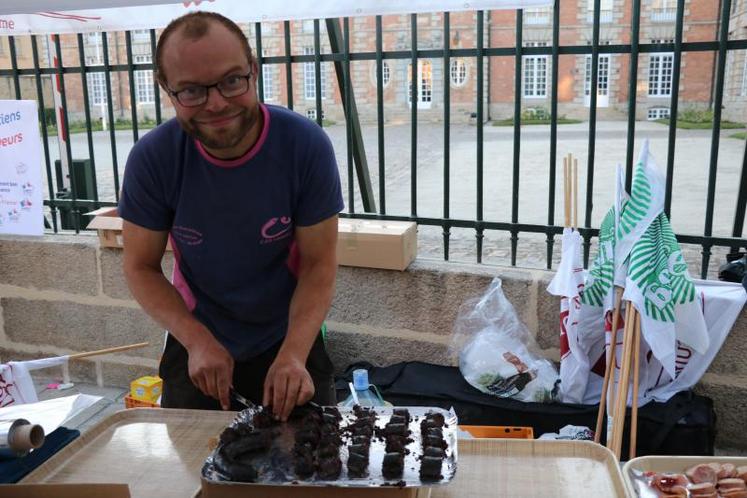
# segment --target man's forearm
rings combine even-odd
[[[134,269],[126,270],[125,275],[129,288],[136,300],[151,318],[167,330],[189,350],[192,344],[201,339],[201,335],[205,333],[205,329],[200,322],[196,320],[185,304],[180,294],[166,278],[161,271],[145,267]]]

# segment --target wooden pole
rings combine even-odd
[[[563,157],[564,191],[564,227],[567,228],[570,226],[570,187],[568,165],[568,159]]]
[[[573,161],[573,192],[573,228],[576,229],[578,228],[578,160],[574,158]]]
[[[638,404],[639,380],[640,358],[641,336],[641,317],[639,313],[636,313],[634,332],[634,347],[632,360],[633,362],[633,392],[631,412],[631,423],[629,453],[629,459],[636,458],[637,434]]]
[[[610,412],[610,419],[609,421],[612,426],[611,434],[607,434],[606,447],[614,452],[614,442],[617,432],[618,420],[617,418],[619,409],[618,407],[620,394],[621,378],[624,364],[620,363],[620,372],[618,373],[617,380],[615,380],[614,369],[611,376],[611,381],[613,385],[614,398],[612,400],[612,408]],[[625,338],[626,330],[629,317],[630,309],[629,303],[626,303],[623,334],[621,347],[624,348],[620,356],[624,356]]]
[[[605,373],[597,419],[594,441],[600,444],[606,410],[608,391],[610,388],[610,379],[614,379],[614,374],[616,361],[616,348],[617,330],[619,322],[620,310],[623,292],[623,288],[615,287],[615,300],[614,307],[612,311],[612,329],[610,346],[607,355]],[[614,380],[612,381],[613,395],[614,393]],[[612,436],[608,432],[607,436],[608,440]],[[612,400],[616,399],[612,396],[608,397]]]
[[[635,319],[635,311],[631,302],[626,302],[626,320],[623,335],[623,353],[621,361],[621,369],[618,381],[617,393],[615,409],[613,420],[613,439],[611,449],[619,460],[621,453],[621,447],[625,421],[630,373],[631,356],[632,352],[633,326]]]
[[[144,347],[149,345],[149,342],[142,342],[123,346],[115,347],[108,348],[99,350],[80,353],[74,354],[68,356],[69,359],[79,359],[87,357],[106,354],[119,352]]]

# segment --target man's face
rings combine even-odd
[[[249,90],[242,95],[230,98],[223,97],[215,86],[209,89],[206,103],[194,107],[186,107],[179,103],[175,97],[171,97],[178,120],[187,133],[198,139],[209,152],[219,158],[239,157],[254,144],[260,123],[255,83],[256,79],[256,65],[250,65],[241,41],[226,28],[218,23],[211,23],[206,35],[196,40],[185,39],[180,32],[174,33],[164,48],[162,61],[168,88],[176,92],[195,85],[213,85],[230,76],[243,76],[252,72]]]

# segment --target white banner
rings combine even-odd
[[[30,372],[36,370],[58,366],[65,364],[68,360],[68,356],[60,356],[29,361],[11,362],[7,364],[0,364],[0,408],[17,404],[34,403],[38,401],[36,389]]]
[[[0,100],[0,234],[34,235],[41,236],[44,230],[43,205],[42,158],[37,102],[25,100]]]
[[[579,337],[579,316],[582,305],[579,293],[584,290],[584,274],[581,253],[582,239],[578,231],[568,228],[564,228],[562,239],[562,257],[556,273],[547,289],[550,294],[560,296],[560,393],[562,402],[571,403],[582,403],[589,376],[589,357],[585,347],[590,341],[582,342]]]
[[[47,2],[50,10],[31,14],[4,15],[0,7],[0,35],[52,34],[161,28],[167,25],[171,20],[188,12],[199,10],[217,12],[236,22],[244,23],[398,14],[511,9],[552,5],[552,0],[411,0],[407,2],[388,0],[361,0],[351,1],[329,0],[276,0],[265,2],[247,2],[236,0],[198,0],[163,5],[139,6],[84,10],[52,11],[54,5],[62,2]],[[132,5],[132,2],[111,2],[107,4]],[[17,8],[5,12],[18,12]]]
[[[708,350],[701,354],[680,341],[676,343],[675,375],[671,376],[653,353],[649,344],[642,337],[640,359],[640,384],[638,405],[642,406],[652,400],[665,402],[678,392],[692,388],[698,382],[714,360],[741,312],[747,299],[747,295],[740,284],[706,280],[694,280],[695,286],[701,304],[709,338]],[[592,368],[589,377],[583,404],[594,404],[599,402],[601,394],[601,384],[599,374],[604,370]],[[623,326],[624,309],[622,309],[616,338],[615,378],[619,377],[622,362]],[[611,329],[608,312],[606,322],[603,316],[597,313],[584,328],[601,332],[606,329],[608,343],[611,336]],[[596,345],[597,332],[583,338],[590,342],[586,347],[592,350]],[[629,390],[628,405],[632,399],[632,386]],[[593,364],[597,356],[590,356],[589,363]]]

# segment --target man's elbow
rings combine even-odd
[[[160,265],[155,266],[139,261],[133,261],[125,258],[123,265],[123,273],[128,286],[132,287],[143,279],[153,275],[163,275]]]

